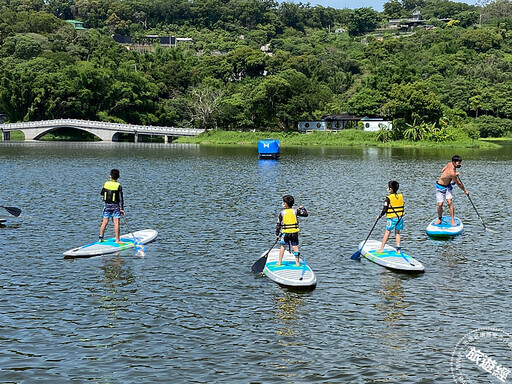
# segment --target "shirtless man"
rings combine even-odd
[[[454,218],[454,207],[452,201],[452,185],[456,184],[463,190],[466,195],[469,195],[469,191],[465,189],[464,185],[461,182],[458,177],[459,173],[455,170],[461,167],[462,158],[458,155],[452,156],[452,161],[445,166],[442,170],[441,176],[439,178],[436,183],[436,192],[437,208],[438,220],[434,223],[439,225],[442,221],[443,205],[444,200],[446,200],[451,218],[452,227],[456,225]]]

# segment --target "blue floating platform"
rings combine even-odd
[[[258,140],[258,151],[260,159],[278,159],[280,156],[280,141],[272,139],[267,139],[263,140]]]

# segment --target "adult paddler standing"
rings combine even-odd
[[[438,220],[434,223],[437,225],[442,222],[443,206],[444,200],[446,200],[451,218],[451,225],[456,227],[456,223],[454,219],[454,208],[452,200],[453,198],[452,192],[453,188],[453,184],[457,184],[459,188],[463,190],[466,195],[469,195],[469,191],[467,190],[459,179],[457,169],[461,167],[462,158],[456,154],[449,163],[443,168],[440,176],[436,183],[436,192],[437,208]]]

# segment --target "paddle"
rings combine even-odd
[[[278,241],[279,240],[279,236],[277,236],[275,241],[268,251],[262,256],[252,265],[251,269],[253,273],[262,273],[265,267],[267,261],[268,255]]]
[[[123,216],[125,223],[134,240],[135,253],[137,256],[144,257],[146,248],[134,235],[134,234],[129,227],[125,216]]]
[[[476,207],[472,201],[472,200],[468,193],[466,196],[467,196],[476,213],[483,225],[485,230],[486,230],[493,233],[498,233],[498,232],[491,229],[486,226]],[[458,174],[457,176],[458,180],[460,181],[464,188],[465,190],[465,188]]]
[[[304,261],[303,268],[300,279],[298,280],[302,281],[305,273],[306,267],[306,258],[304,255]]]
[[[373,225],[368,235],[361,246],[358,251],[355,252],[351,257],[351,259],[355,260],[359,259],[361,255],[361,251],[365,244],[369,238],[375,227],[380,218],[379,216]]]
[[[0,207],[5,209],[12,215],[16,217],[18,217],[21,213],[22,212],[21,209],[14,207],[10,207],[0,206]]]

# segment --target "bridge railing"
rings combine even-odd
[[[197,135],[205,131],[202,129],[169,127],[159,126],[149,126],[126,124],[73,119],[56,119],[54,120],[50,120],[16,123],[12,123],[0,125],[0,130],[6,131],[35,128],[60,127],[76,127],[93,129],[114,130],[112,131],[122,132],[156,134],[166,135],[179,134],[186,134]]]

